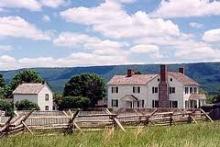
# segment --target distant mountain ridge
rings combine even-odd
[[[82,73],[95,73],[99,75],[104,78],[106,82],[113,76],[116,74],[126,74],[128,68],[138,71],[144,74],[145,73],[159,73],[159,68],[160,68],[159,64],[148,64],[144,65],[123,65],[101,66],[79,67],[54,68],[31,68],[37,71],[48,83],[50,85],[54,92],[62,92],[65,84],[72,76],[78,75]],[[220,89],[220,62],[216,62],[214,63],[200,63],[178,64],[169,64],[168,66],[168,70],[171,71],[177,71],[179,67],[183,66],[185,69],[185,74],[192,78],[200,84],[203,89],[211,93],[216,92]],[[2,73],[4,77],[5,78],[7,83],[11,80],[13,76],[21,70],[24,70],[25,69],[20,69],[20,70],[2,71],[0,71],[1,75]]]

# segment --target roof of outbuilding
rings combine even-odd
[[[126,76],[128,75],[117,75],[113,76],[111,80],[108,83],[108,85],[142,85],[146,84],[159,75],[160,74],[136,74],[129,77]],[[184,85],[198,85],[196,86],[200,85],[195,81],[186,75],[178,72],[168,72],[168,75],[171,76]]]
[[[24,84],[20,84],[13,92],[13,94],[34,94],[34,95],[39,93],[45,85],[41,83],[22,83]]]

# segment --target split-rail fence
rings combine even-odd
[[[4,136],[20,134],[24,132],[29,132],[32,136],[35,130],[61,129],[63,133],[67,134],[72,133],[76,130],[81,131],[86,131],[99,130],[104,128],[108,128],[117,127],[126,133],[126,127],[145,126],[149,126],[174,125],[186,123],[197,123],[201,120],[213,121],[209,116],[207,112],[205,112],[201,109],[188,110],[172,109],[154,109],[132,110],[122,110],[114,113],[108,110],[110,109],[100,109],[102,110],[90,111],[77,110],[73,111],[50,111],[52,112],[44,111],[46,112],[33,110],[31,111],[19,111],[15,112],[15,116],[7,117],[0,117],[0,138]]]

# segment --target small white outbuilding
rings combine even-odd
[[[25,99],[37,104],[40,108],[41,111],[52,111],[53,109],[53,94],[50,88],[49,87],[46,83],[21,83],[13,92],[13,96],[14,104],[18,101],[25,100]]]

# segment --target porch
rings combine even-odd
[[[121,102],[122,108],[128,109],[132,109],[143,108],[144,106],[144,100],[140,100],[136,97],[133,95],[127,95],[121,98]]]
[[[206,98],[205,94],[192,94],[189,98],[189,99],[185,101],[185,108],[189,109],[194,108],[199,108],[204,105],[206,104]]]

